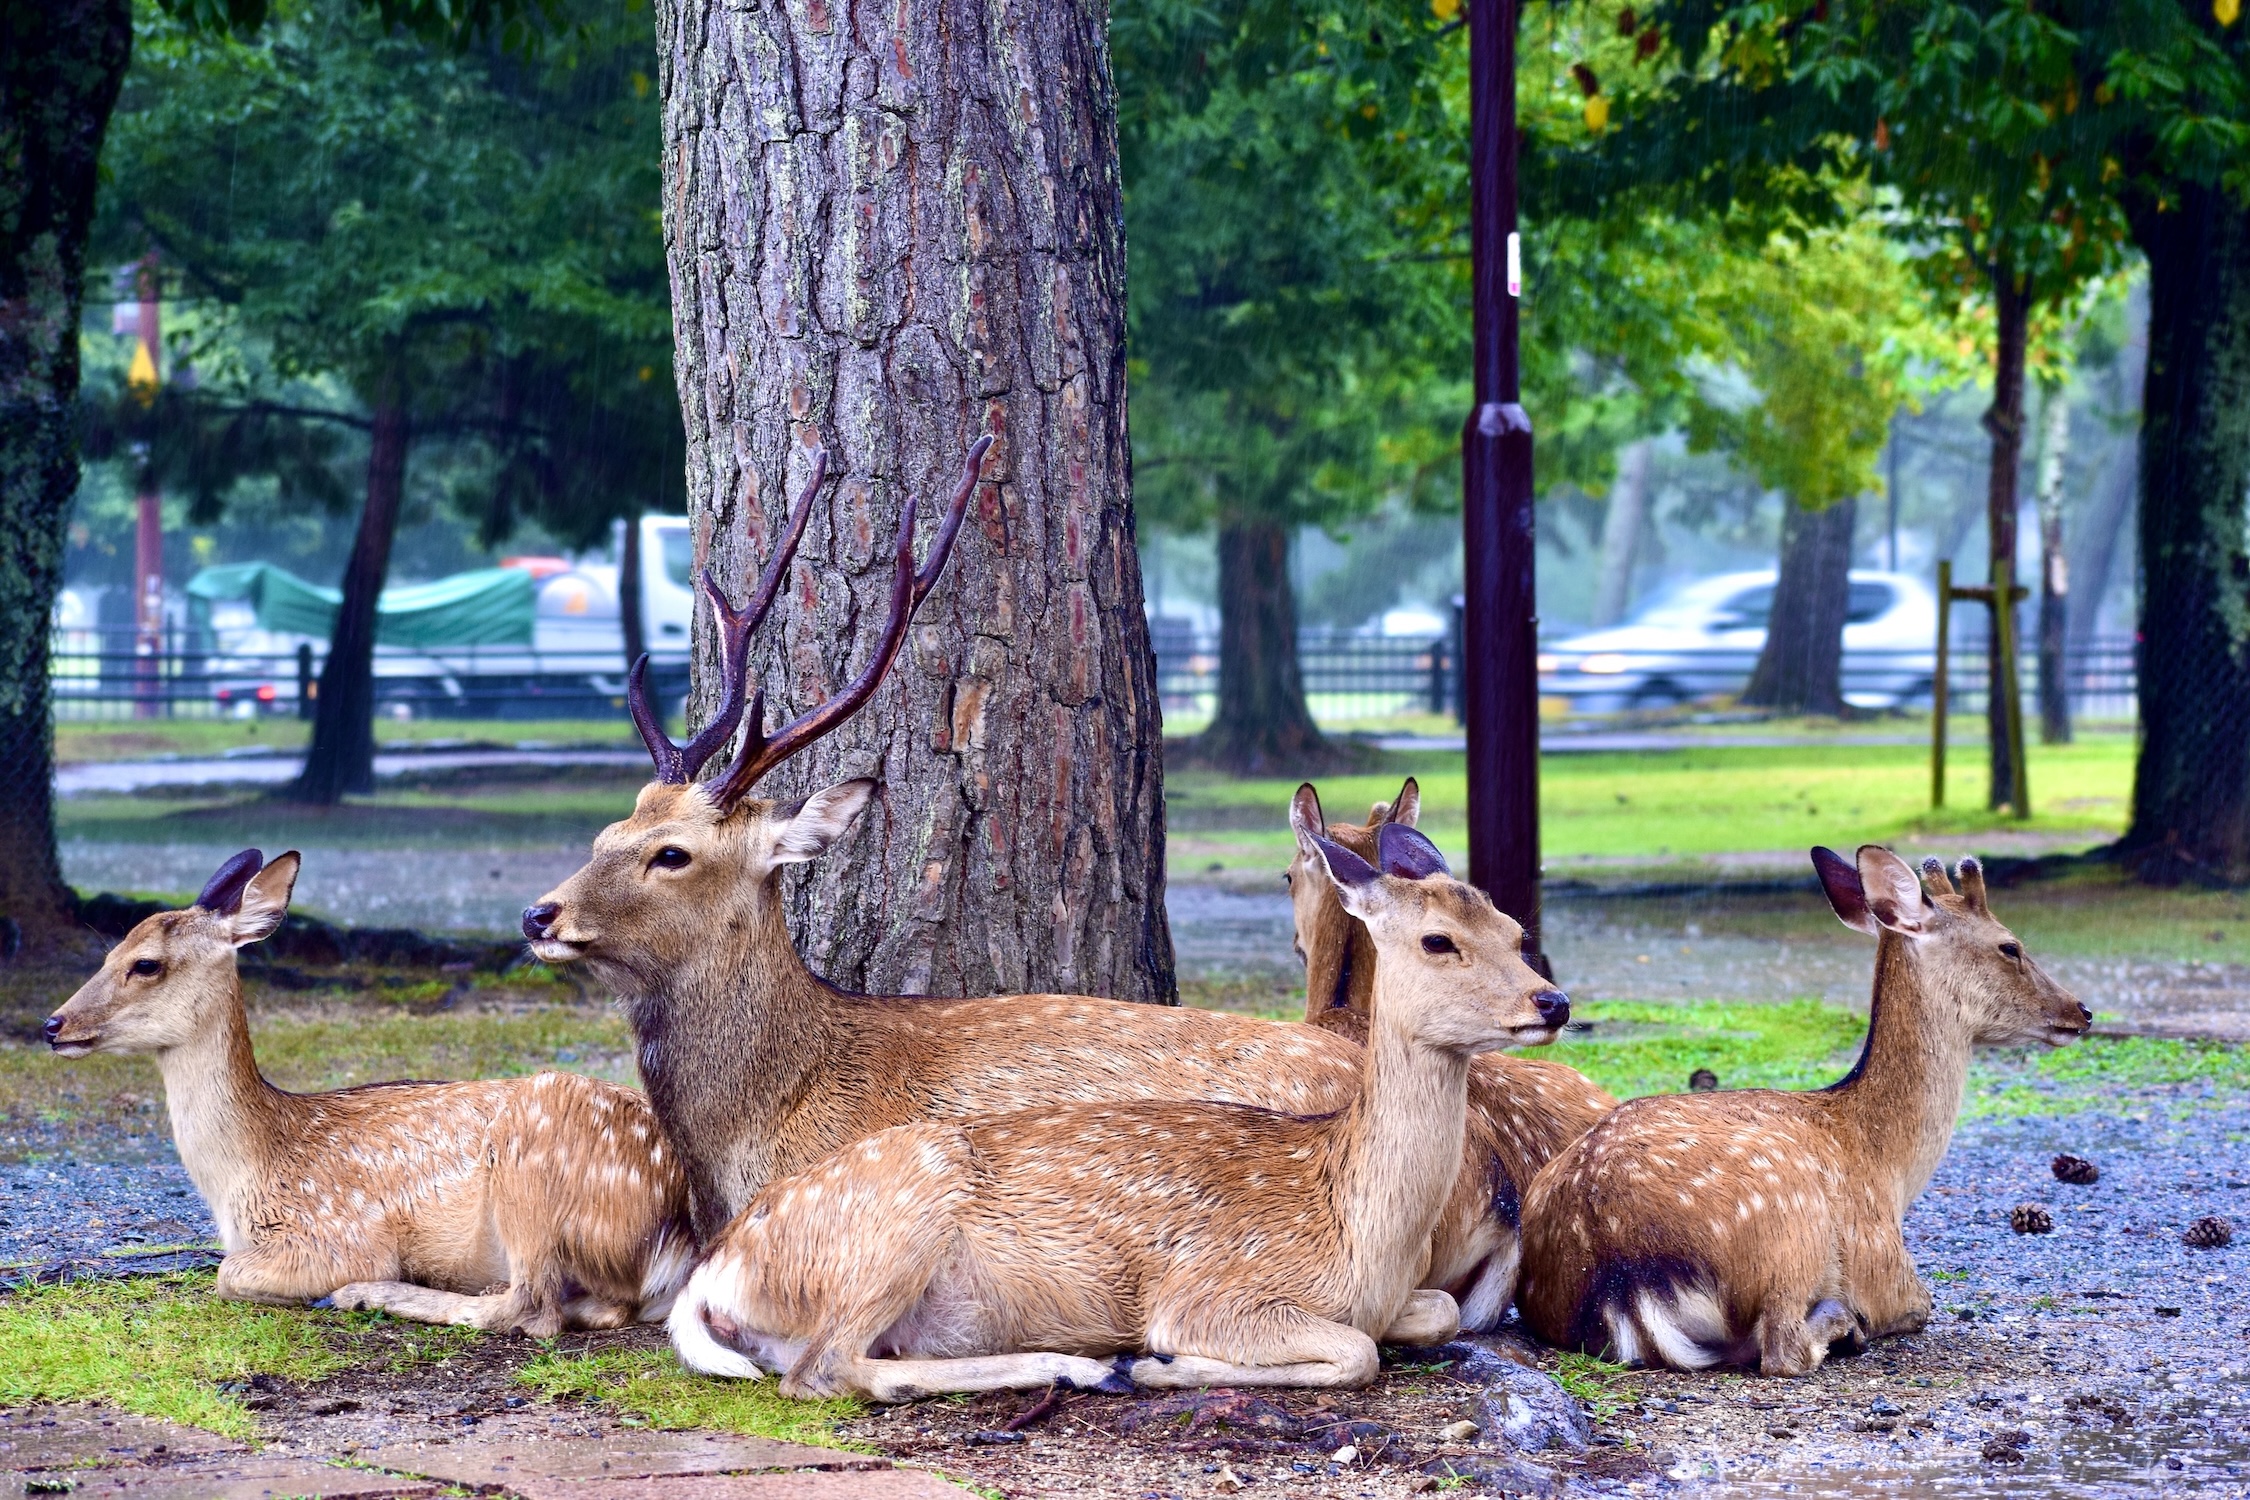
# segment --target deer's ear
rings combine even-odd
[[[1410,775],[1404,781],[1397,797],[1390,805],[1383,822],[1411,827],[1418,825],[1419,809],[1419,789],[1417,780]]]
[[[1383,825],[1377,839],[1378,860],[1383,873],[1408,879],[1418,880],[1450,872],[1442,854],[1428,838],[1411,826],[1394,822]]]
[[[1310,857],[1317,856],[1316,843],[1325,837],[1326,827],[1322,807],[1316,790],[1310,782],[1300,785],[1292,799],[1290,810],[1290,825],[1300,850]]]
[[[1831,850],[1816,846],[1811,851],[1811,859],[1833,910],[1845,925],[1874,936],[1880,930],[1869,911],[1859,871],[1854,864]]]
[[[1878,845],[1862,845],[1857,852],[1857,867],[1869,914],[1883,928],[1906,934],[1920,934],[1924,929],[1923,915],[1929,904],[1914,870],[1893,852]]]
[[[247,881],[242,891],[237,908],[228,915],[228,931],[234,946],[238,947],[262,940],[279,928],[285,916],[301,864],[301,856],[294,850],[278,856]]]
[[[821,855],[851,827],[871,797],[876,784],[871,778],[855,778],[819,791],[795,805],[776,809],[772,860],[776,864],[806,862]]]
[[[1380,902],[1381,880],[1375,868],[1348,848],[1324,837],[1314,839],[1313,854],[1321,863],[1335,887],[1342,905],[1350,915],[1365,920]]]

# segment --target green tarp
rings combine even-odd
[[[412,648],[533,644],[535,585],[531,574],[518,568],[497,568],[468,572],[424,584],[385,589],[378,602],[377,643]],[[245,600],[253,606],[259,627],[273,632],[326,638],[332,635],[342,596],[340,590],[316,586],[272,564],[253,562],[213,567],[200,572],[185,587],[192,600]]]

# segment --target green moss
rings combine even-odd
[[[549,1399],[565,1396],[596,1402],[658,1428],[719,1430],[783,1440],[838,1446],[835,1424],[862,1414],[863,1408],[852,1400],[793,1401],[779,1395],[773,1380],[742,1381],[703,1376],[686,1370],[669,1351],[641,1350],[570,1356],[549,1352],[536,1357],[517,1374],[517,1379]]]
[[[2250,1050],[2239,1044],[2136,1037],[2092,1037],[2061,1049],[1999,1053],[1981,1057],[1973,1069],[1965,1117],[2045,1116],[2099,1109],[2111,1111],[2155,1109],[2170,1114],[2189,1112],[2206,1098],[2241,1098],[2250,1088]]]
[[[1591,1406],[1595,1421],[1607,1421],[1635,1393],[1619,1381],[1627,1374],[1626,1368],[1580,1352],[1567,1352],[1559,1355],[1553,1374],[1557,1382],[1567,1393]]]
[[[1810,1000],[1776,1004],[1595,1002],[1579,1013],[1594,1024],[1588,1032],[1570,1032],[1551,1047],[1535,1054],[1574,1066],[1620,1098],[1682,1091],[1696,1068],[1711,1068],[1725,1088],[1809,1088],[1830,1084],[1847,1069],[1865,1033],[1865,1019],[1841,1008]]]
[[[183,1423],[242,1440],[256,1437],[255,1421],[237,1396],[219,1387],[260,1373],[294,1381],[315,1381],[346,1367],[351,1359],[329,1339],[329,1325],[312,1312],[220,1301],[212,1295],[210,1274],[192,1274],[64,1284],[0,1298],[0,1404],[13,1405],[36,1400],[96,1402],[141,1415]]]

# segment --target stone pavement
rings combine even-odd
[[[465,1491],[520,1500],[960,1500],[967,1492],[927,1472],[894,1468],[879,1458],[793,1443],[695,1433],[634,1432],[598,1440],[500,1434],[454,1442],[393,1444],[333,1458],[253,1453],[247,1446],[190,1428],[90,1407],[41,1406],[0,1413],[0,1500],[46,1495],[132,1500],[420,1500]]]

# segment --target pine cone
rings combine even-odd
[[[2228,1220],[2219,1216],[2205,1216],[2193,1222],[2182,1235],[2183,1243],[2193,1248],[2216,1249],[2228,1247],[2233,1239],[2233,1228]]]
[[[2089,1160],[2070,1154],[2059,1154],[2053,1158],[2051,1166],[2054,1177],[2061,1182],[2076,1185],[2090,1185],[2096,1182],[2100,1175],[2098,1167]]]
[[[2017,1205],[2011,1212],[2009,1223],[2016,1234],[2046,1234],[2052,1232],[2053,1220],[2047,1209],[2035,1204],[2026,1203]]]
[[[1687,1087],[1691,1091],[1716,1091],[1719,1087],[1719,1082],[1716,1074],[1708,1068],[1697,1068],[1690,1076]]]

